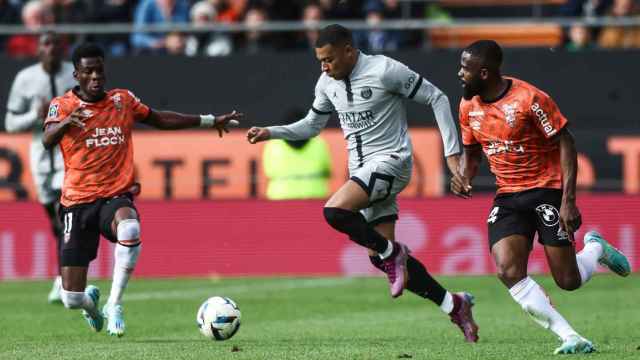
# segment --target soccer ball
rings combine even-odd
[[[227,297],[214,296],[208,299],[199,307],[196,318],[198,327],[201,333],[208,338],[214,340],[226,340],[232,337],[238,330],[240,326],[241,313],[235,302]]]

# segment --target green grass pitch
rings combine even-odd
[[[396,300],[390,298],[384,278],[261,278],[132,280],[125,298],[126,334],[120,339],[90,331],[79,312],[64,309],[61,305],[45,304],[50,282],[0,282],[0,359],[172,359],[506,359],[549,359],[559,342],[525,315],[495,277],[461,277],[438,277],[444,285],[455,291],[466,289],[476,296],[475,317],[480,327],[480,341],[476,344],[465,343],[460,332],[436,306],[409,293]],[[598,350],[596,354],[560,356],[596,359],[640,359],[640,292],[637,274],[624,279],[601,273],[582,289],[571,293],[559,290],[548,276],[534,276],[548,291],[554,304],[580,333],[594,342]],[[237,302],[242,312],[242,327],[233,339],[221,342],[210,341],[199,334],[195,320],[196,309],[206,298],[214,295],[229,296]],[[102,292],[102,303],[107,298],[110,282],[96,281]]]

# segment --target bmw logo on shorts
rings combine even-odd
[[[543,204],[536,207],[536,211],[538,215],[545,225],[549,227],[556,226],[559,222],[559,213],[557,209],[552,205],[547,204]]]

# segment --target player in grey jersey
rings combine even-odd
[[[40,37],[38,49],[40,62],[21,70],[16,76],[11,88],[8,100],[5,121],[5,127],[8,132],[29,132],[33,134],[30,150],[30,165],[39,201],[45,209],[49,219],[58,244],[62,235],[62,226],[58,214],[60,193],[64,175],[64,165],[62,156],[59,148],[47,150],[42,146],[43,125],[51,99],[63,94],[74,86],[73,67],[71,63],[62,61],[62,50],[59,36],[49,31]],[[48,297],[49,303],[61,303],[60,295],[61,279],[57,276]]]
[[[473,297],[467,293],[449,293],[431,276],[417,259],[409,255],[409,250],[405,245],[395,241],[395,223],[398,218],[397,196],[410,181],[412,168],[412,146],[408,133],[404,100],[408,98],[433,108],[443,141],[447,164],[456,181],[462,182],[457,172],[461,150],[458,131],[452,116],[448,98],[439,89],[403,64],[385,56],[369,56],[354,48],[351,31],[339,25],[330,25],[320,31],[315,50],[323,72],[316,86],[313,106],[304,119],[289,125],[250,129],[247,134],[250,143],[272,139],[300,140],[316,136],[325,126],[332,112],[336,112],[348,144],[350,179],[329,199],[324,208],[325,220],[335,229],[346,234],[355,242],[369,249],[370,261],[388,276],[392,298],[400,296],[405,288],[419,296],[433,300],[461,328],[467,341],[477,342],[477,327],[472,316]]]

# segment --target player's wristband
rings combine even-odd
[[[214,127],[215,123],[215,116],[210,114],[206,114],[208,115],[200,115],[200,127],[209,128],[210,128]]]

